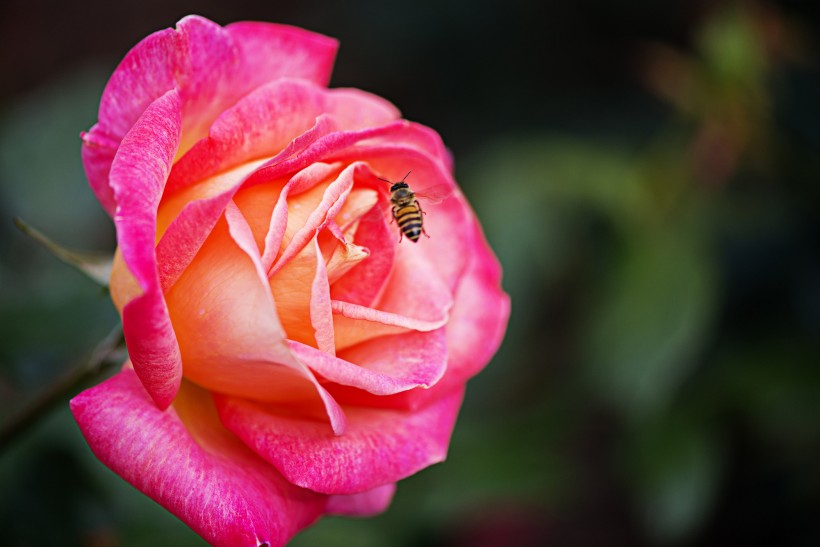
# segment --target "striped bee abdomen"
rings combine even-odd
[[[414,242],[418,240],[422,232],[423,226],[422,215],[417,203],[414,199],[412,204],[393,208],[393,214],[401,233],[409,239]]]

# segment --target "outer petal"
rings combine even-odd
[[[397,110],[384,100],[362,92],[355,93],[351,90],[328,90],[303,80],[281,79],[259,87],[220,115],[210,128],[207,137],[195,144],[175,166],[169,181],[169,193],[244,162],[276,154],[312,127],[320,116],[326,116],[334,122],[327,128],[350,130],[387,123],[399,117]]]
[[[448,355],[447,369],[441,380],[429,389],[415,389],[389,396],[377,397],[363,391],[340,385],[330,386],[330,390],[336,400],[344,404],[357,404],[388,408],[399,408],[410,409],[419,408],[463,386],[466,381],[484,368],[499,347],[505,331],[510,311],[510,299],[500,286],[501,276],[500,266],[488,246],[477,222],[473,218],[470,230],[464,234],[467,247],[461,251],[471,257],[470,263],[458,288],[446,328]]]
[[[396,489],[396,484],[388,484],[369,491],[358,494],[329,496],[328,502],[326,510],[329,514],[347,516],[365,517],[374,516],[381,513],[387,509],[391,502]]]
[[[135,370],[151,396],[161,408],[165,408],[172,402],[181,381],[182,370],[179,350],[160,286],[157,270],[155,246],[157,209],[167,176],[179,143],[181,122],[179,97],[175,91],[170,91],[149,106],[122,142],[111,169],[110,179],[117,205],[115,217],[119,248],[125,263],[144,293],[123,306],[122,315],[124,334]]]
[[[449,387],[462,384],[483,369],[498,349],[505,333],[510,312],[510,299],[501,286],[501,267],[486,241],[477,222],[473,217],[472,226],[472,245],[467,251],[472,258],[457,291],[454,304],[447,327],[448,363],[448,372],[442,382],[441,390],[445,390]]]
[[[119,142],[150,103],[172,89],[177,88],[183,100],[184,125],[183,150],[202,136],[215,117],[243,96],[263,83],[284,77],[304,78],[324,85],[328,80],[337,46],[336,40],[288,26],[258,23],[242,23],[223,28],[202,17],[190,16],[179,21],[176,30],[167,29],[148,36],[128,53],[109,80],[101,101],[98,122],[84,138],[84,163],[92,187],[109,214],[113,211],[114,201],[107,184],[108,170]]]
[[[162,235],[157,247],[157,259],[163,290],[168,291],[197,254],[219,219],[245,176],[254,169],[256,164],[245,164],[177,194],[171,200],[163,200],[159,209],[158,224],[158,232]]]
[[[216,396],[215,401],[222,422],[251,448],[278,469],[292,483],[319,492],[331,494],[351,494],[364,492],[386,484],[393,483],[445,458],[450,436],[463,395],[463,389],[457,389],[426,407],[412,412],[347,406],[348,428],[343,436],[333,436],[323,424],[281,413],[279,408],[236,398]]]
[[[249,79],[254,88],[263,82],[283,77],[302,78],[323,86],[328,85],[338,45],[337,40],[292,26],[260,22],[243,21],[227,25],[224,29],[238,47],[236,58],[241,60],[244,70],[240,77]]]
[[[448,364],[446,373],[436,385],[427,390],[416,389],[383,399],[375,404],[403,408],[420,408],[462,386],[472,377],[484,368],[498,349],[506,329],[510,311],[510,299],[500,286],[500,268],[480,232],[478,225],[474,224],[477,237],[473,249],[473,259],[458,290],[455,303],[447,327]],[[363,402],[361,394],[331,391],[339,402]]]
[[[326,502],[325,497],[294,486],[221,427],[215,414],[210,396],[206,392],[189,385],[184,386],[172,409],[161,411],[151,402],[132,370],[126,369],[113,378],[80,394],[71,401],[71,409],[92,451],[106,465],[130,483],[173,513],[211,544],[218,546],[237,547],[280,546],[285,544],[294,534],[314,521],[322,512]]]

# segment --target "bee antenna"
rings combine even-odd
[[[408,172],[402,180],[401,182],[404,182],[408,176],[409,176],[412,171],[408,171]]]
[[[393,182],[389,180],[379,177],[377,177],[377,179],[388,183],[391,184],[393,184]]]

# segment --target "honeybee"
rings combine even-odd
[[[423,224],[423,216],[427,214],[421,207],[418,198],[428,199],[433,203],[444,200],[452,191],[444,185],[438,185],[429,189],[423,193],[415,194],[405,181],[412,171],[409,171],[401,181],[395,182],[378,177],[378,179],[391,184],[390,191],[391,210],[393,219],[397,224],[400,236],[399,241],[405,236],[415,244],[423,233],[428,238],[430,237],[425,230]]]

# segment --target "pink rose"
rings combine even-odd
[[[406,121],[387,101],[355,89],[326,89],[337,45],[332,39],[291,27],[246,21],[222,27],[193,15],[172,28],[148,36],[127,54],[109,81],[101,101],[98,123],[83,135],[83,161],[92,188],[116,224],[118,244],[110,290],[122,318],[130,359],[119,374],[71,400],[72,411],[92,450],[103,463],[180,518],[213,545],[281,545],[323,514],[371,515],[387,508],[398,481],[444,458],[467,380],[483,368],[501,343],[510,305],[500,286],[500,270],[473,213],[453,179],[451,159],[434,130]],[[413,190],[445,185],[450,195],[438,204],[420,201],[427,238],[399,243],[398,226],[391,219],[389,185],[379,179],[399,180],[409,171]]]

